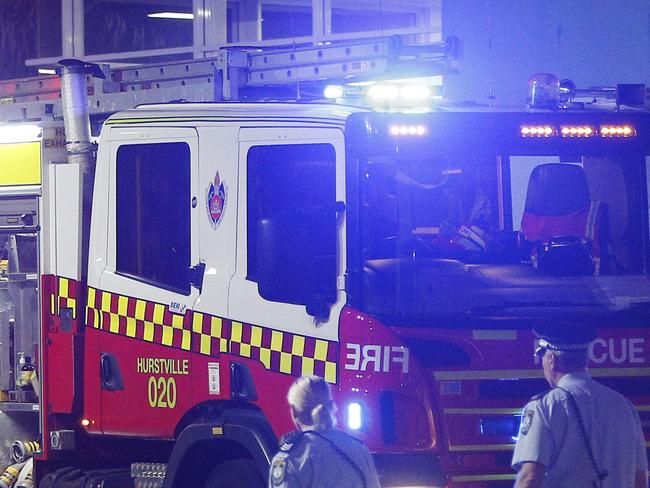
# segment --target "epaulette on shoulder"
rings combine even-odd
[[[353,440],[359,443],[364,443],[361,440],[356,437],[353,436],[343,431],[341,431],[344,435]]]
[[[337,432],[341,434],[350,439],[360,443],[364,443],[361,440],[341,430],[337,429],[335,429]],[[308,435],[313,435],[318,437],[325,438],[323,434],[316,431],[304,431],[303,434]]]
[[[546,390],[538,394],[531,397],[529,401],[535,401],[543,399],[546,395],[552,391],[551,389],[547,390]]]
[[[303,432],[299,431],[293,431],[283,436],[280,441],[280,451],[285,452],[289,452],[300,439],[303,435]]]

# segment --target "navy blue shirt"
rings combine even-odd
[[[282,439],[280,451],[274,456],[270,469],[269,488],[380,488],[379,479],[370,453],[362,442],[337,429],[324,432],[307,431],[294,433]]]

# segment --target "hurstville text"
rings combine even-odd
[[[189,375],[189,360],[185,359],[161,358],[139,358],[137,360],[137,367],[136,372],[144,374],[156,374],[179,375]]]

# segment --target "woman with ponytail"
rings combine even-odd
[[[330,388],[323,378],[316,376],[304,376],[297,379],[290,388],[287,396],[291,416],[297,431],[282,437],[280,450],[273,459],[270,471],[269,488],[380,488],[378,477],[371,455],[362,442],[336,428],[336,407],[331,397]]]

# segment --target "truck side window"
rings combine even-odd
[[[190,291],[188,271],[190,267],[190,152],[187,143],[169,143],[124,145],[119,148],[117,154],[117,233],[116,272],[160,287],[188,295]]]
[[[330,144],[297,144],[295,145],[277,145],[257,146],[249,149],[247,165],[248,169],[247,192],[248,205],[247,234],[248,264],[247,279],[258,282],[257,243],[259,222],[263,219],[274,218],[283,215],[296,215],[320,208],[332,207],[336,201],[336,181],[335,150]],[[318,246],[324,248],[318,252],[327,255],[336,255],[336,236],[321,232],[318,241]],[[296,233],[305,232],[305,229],[296,229]],[[293,235],[294,240],[301,236]]]

